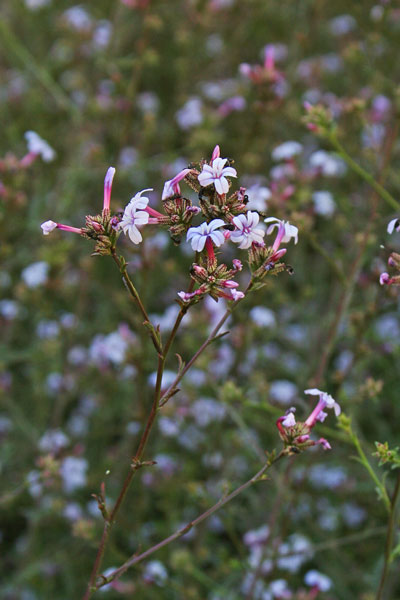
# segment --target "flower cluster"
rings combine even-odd
[[[242,268],[242,261],[236,257],[233,262],[233,268],[229,268],[223,263],[219,263],[215,251],[230,240],[239,250],[248,250],[248,260],[252,273],[251,284],[258,283],[270,272],[278,273],[287,267],[279,261],[287,250],[280,245],[291,240],[298,241],[298,229],[288,222],[272,217],[264,218],[267,228],[260,224],[260,212],[245,209],[248,201],[245,188],[241,187],[236,192],[230,193],[232,179],[238,175],[229,158],[221,158],[219,145],[214,148],[210,162],[203,160],[197,165],[193,164],[182,170],[173,178],[165,182],[162,194],[163,213],[149,206],[149,198],[143,194],[154,190],[146,189],[134,195],[126,207],[122,216],[111,216],[110,210],[111,190],[115,169],[110,166],[105,177],[103,209],[99,215],[86,217],[85,227],[79,228],[61,224],[50,220],[42,224],[43,233],[47,235],[57,228],[63,230],[78,233],[96,242],[95,254],[109,254],[115,251],[116,242],[121,232],[127,235],[134,244],[138,244],[143,240],[140,228],[147,225],[158,225],[167,227],[174,242],[179,244],[184,234],[197,256],[191,270],[192,282],[200,285],[196,290],[178,293],[181,302],[196,302],[207,293],[216,300],[221,297],[235,301],[242,299],[245,294],[236,289],[239,284],[232,279]],[[180,185],[183,181],[198,194],[199,206],[193,205],[192,200],[183,196]],[[265,244],[264,237],[273,233],[276,229],[276,237],[271,246]],[[193,224],[193,218],[201,215],[205,220],[198,225]]]
[[[312,446],[319,444],[326,450],[331,448],[329,443],[324,437],[317,440],[310,439],[310,432],[318,421],[323,422],[327,416],[325,409],[333,409],[336,416],[340,415],[341,409],[338,403],[327,393],[316,388],[304,390],[304,394],[320,396],[318,402],[315,408],[304,422],[296,422],[294,413],[296,409],[290,408],[285,415],[277,419],[277,425],[280,436],[285,446],[292,452],[298,452]]]

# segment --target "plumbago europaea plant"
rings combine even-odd
[[[207,346],[220,337],[220,330],[232,312],[247,295],[255,292],[266,284],[266,277],[293,270],[281,260],[288,250],[281,245],[298,239],[298,228],[288,222],[253,211],[246,210],[247,199],[245,187],[231,193],[232,178],[236,178],[237,174],[229,159],[220,157],[220,148],[216,145],[210,160],[190,165],[165,183],[162,195],[163,213],[149,206],[149,199],[145,195],[150,189],[142,190],[131,199],[122,214],[112,214],[110,209],[112,184],[116,169],[110,166],[105,177],[103,207],[100,214],[86,217],[85,225],[79,228],[48,220],[41,225],[45,236],[57,229],[78,234],[95,242],[94,255],[111,256],[119,269],[126,287],[142,316],[146,328],[155,348],[158,365],[152,405],[137,448],[117,499],[112,508],[107,505],[105,483],[101,484],[99,493],[94,495],[104,520],[104,529],[84,599],[88,600],[96,590],[108,584],[117,585],[117,580],[127,569],[183,535],[210,516],[251,485],[263,479],[267,470],[283,457],[298,454],[312,446],[321,445],[326,451],[332,447],[325,438],[313,439],[310,435],[315,425],[326,418],[325,408],[332,408],[337,416],[341,413],[338,403],[327,393],[315,388],[305,390],[306,394],[319,396],[314,410],[304,422],[296,421],[293,407],[276,421],[283,448],[266,453],[266,462],[255,475],[185,526],[146,551],[131,557],[120,567],[105,575],[100,575],[102,561],[111,531],[134,475],[141,468],[155,463],[144,459],[147,443],[158,412],[178,390],[178,384]],[[117,241],[122,232],[136,245],[142,241],[142,226],[167,227],[173,241],[178,244],[184,236],[196,254],[191,269],[188,290],[176,293],[180,309],[169,337],[164,341],[159,327],[152,323],[140,295],[129,274],[127,261],[117,250]],[[166,390],[162,390],[162,379],[166,360],[182,320],[188,310],[208,295],[216,301],[221,298],[228,300],[228,308],[207,338],[186,364],[181,358],[177,377]],[[241,251],[246,251],[250,274],[247,286],[242,292],[235,278],[243,270],[243,256],[233,259],[231,267],[224,263],[221,256],[221,248],[230,241]],[[198,194],[198,206],[182,194],[180,186],[184,182]],[[276,229],[276,237],[270,245],[264,241],[265,235],[272,235]],[[260,217],[264,218],[267,228],[260,227]],[[314,587],[318,593],[318,582]]]

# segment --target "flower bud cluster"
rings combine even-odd
[[[199,213],[200,209],[192,204],[191,199],[184,198],[180,195],[174,195],[174,196],[163,201],[163,207],[167,216],[160,218],[160,223],[168,226],[172,240],[176,243],[180,243],[182,236],[185,235],[191,224],[193,217]]]
[[[88,215],[85,220],[85,227],[82,228],[82,236],[96,242],[93,255],[107,255],[111,254],[111,249],[114,247],[119,234],[117,230],[118,218],[114,217],[110,217],[109,211],[103,210],[101,215],[92,216]]]

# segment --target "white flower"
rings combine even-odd
[[[265,233],[264,229],[257,228],[259,221],[259,216],[257,212],[248,211],[247,214],[241,214],[233,218],[233,223],[237,229],[231,233],[230,239],[235,243],[238,243],[240,249],[248,249],[252,244],[254,242],[262,244]]]
[[[135,195],[131,200],[125,209],[123,217],[119,224],[119,228],[122,229],[125,234],[128,234],[131,240],[135,244],[139,244],[142,240],[142,235],[136,226],[147,224],[149,219],[149,214],[143,210],[147,207],[149,200],[147,197],[142,197],[141,194],[148,191],[152,191],[152,189],[145,189]]]
[[[312,198],[314,205],[314,209],[317,214],[328,217],[332,216],[335,211],[336,206],[333,197],[331,193],[327,191],[316,191],[312,194]]]
[[[318,395],[320,398],[320,402],[324,404],[325,407],[329,408],[333,408],[336,416],[337,416],[341,413],[341,409],[339,404],[334,400],[332,396],[327,393],[316,388],[311,388],[313,389],[308,389],[304,391],[305,394],[312,395]]]
[[[213,160],[211,165],[205,164],[201,173],[199,174],[198,179],[200,183],[203,187],[214,184],[216,190],[219,195],[226,194],[229,190],[229,183],[226,177],[237,177],[237,173],[235,169],[231,167],[224,167],[228,159],[223,159],[219,157]]]
[[[299,142],[293,141],[287,141],[276,147],[272,152],[272,157],[274,161],[289,160],[294,156],[299,154],[302,150],[303,146]]]
[[[268,235],[271,234],[275,227],[278,227],[282,223],[285,228],[285,233],[281,241],[283,243],[287,243],[293,238],[296,245],[298,241],[298,229],[296,226],[292,225],[287,221],[281,220],[274,217],[269,217],[263,220],[266,223],[273,223],[268,226],[267,233]]]
[[[267,200],[269,200],[271,196],[271,192],[269,188],[258,184],[255,184],[248,188],[246,192],[249,198],[249,202],[248,206],[250,210],[265,211],[267,208]]]
[[[34,154],[41,155],[42,159],[46,162],[50,162],[54,160],[56,154],[53,148],[34,131],[28,131],[24,134],[27,141],[28,151]]]
[[[395,229],[396,232],[400,232],[400,219],[396,218],[392,220],[391,220],[388,225],[387,228],[387,232],[390,234],[392,234]]]
[[[331,587],[332,581],[330,578],[316,570],[311,570],[306,573],[304,579],[305,583],[309,586],[314,587],[318,587],[318,590],[324,592],[328,591]]]
[[[318,150],[311,155],[309,161],[311,167],[321,170],[322,174],[326,176],[339,176],[343,175],[346,171],[346,165],[342,159],[334,155],[323,150]]]
[[[282,425],[285,427],[292,427],[297,424],[296,423],[295,417],[292,411],[282,420]]]
[[[49,235],[56,227],[57,229],[57,223],[51,220],[49,220],[41,224],[41,227],[44,235]]]
[[[209,223],[204,222],[200,226],[188,228],[187,237],[187,241],[191,241],[192,248],[196,251],[201,252],[204,248],[207,238],[210,237],[215,246],[219,247],[224,243],[225,239],[223,233],[216,230],[225,224],[223,220],[219,219],[214,219]]]
[[[34,263],[33,263],[27,267],[22,271],[21,276],[25,284],[30,288],[35,288],[46,283],[48,274],[49,266],[47,262],[43,261],[39,261]]]

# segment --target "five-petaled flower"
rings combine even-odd
[[[211,164],[204,164],[202,171],[198,176],[199,183],[204,187],[214,184],[217,193],[220,195],[226,194],[229,190],[229,183],[226,177],[237,177],[237,172],[233,167],[225,166],[228,160],[227,158],[223,159],[219,157],[219,148],[217,145],[213,152]]]
[[[236,228],[231,234],[230,238],[234,243],[238,243],[240,249],[248,249],[254,242],[262,245],[265,232],[263,229],[257,228],[259,221],[259,214],[256,212],[248,211],[246,215],[242,214],[234,217],[232,221]]]
[[[209,223],[203,222],[200,226],[188,228],[187,237],[187,241],[191,241],[192,250],[200,252],[203,250],[207,240],[209,239],[218,247],[224,244],[225,238],[222,232],[216,230],[225,225],[224,221],[221,219],[214,219]]]
[[[149,200],[146,196],[142,197],[143,192],[152,191],[152,189],[145,189],[135,195],[126,207],[122,219],[119,224],[119,227],[124,233],[129,235],[129,237],[134,244],[139,244],[142,240],[142,236],[138,228],[139,225],[143,225],[149,223],[149,214],[146,210]]]

